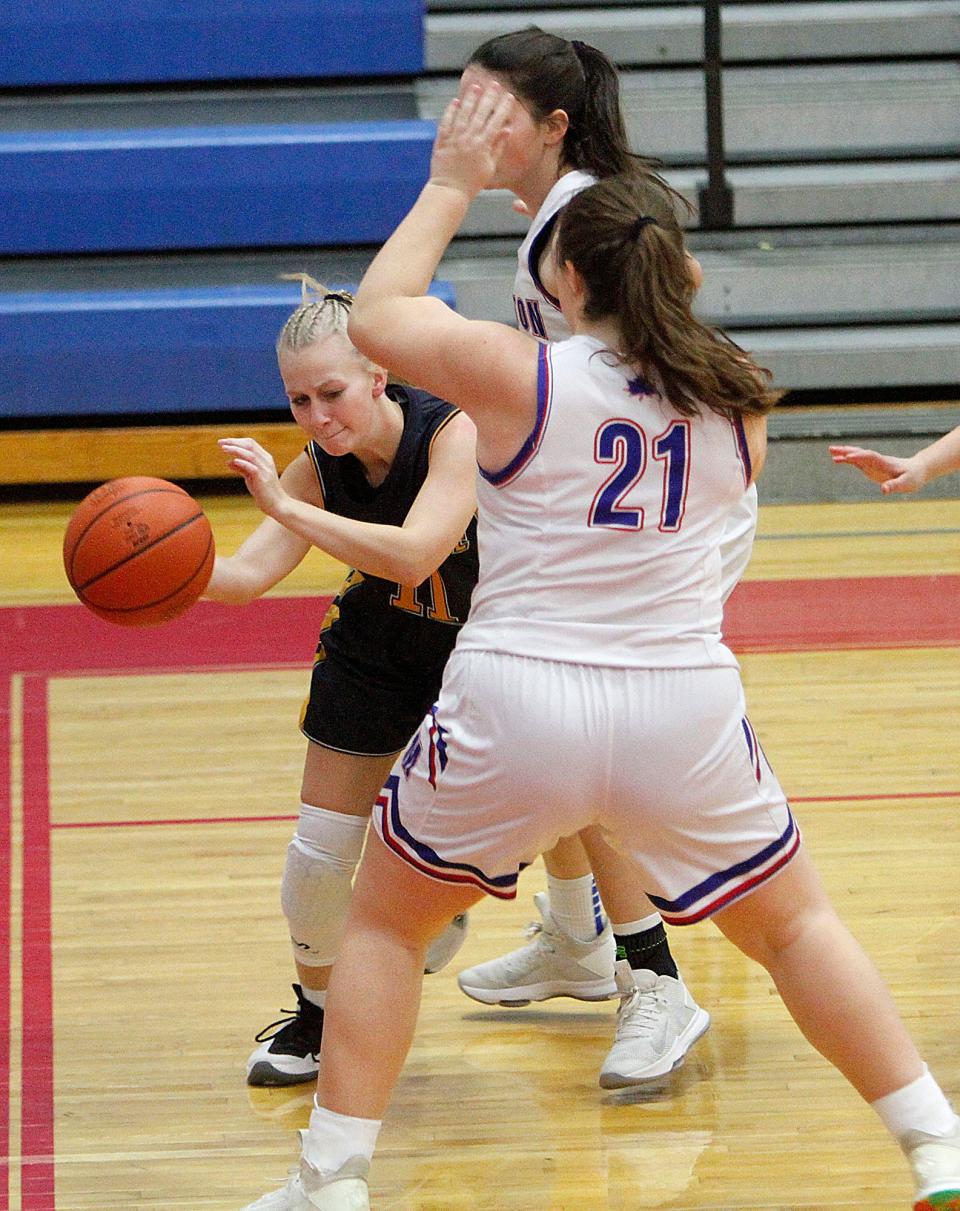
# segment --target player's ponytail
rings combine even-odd
[[[569,166],[587,171],[601,179],[649,164],[630,149],[621,105],[619,73],[611,60],[594,46],[575,40],[569,45],[580,64],[584,79],[582,105],[576,120],[572,119],[564,145],[564,156]]]
[[[299,282],[301,289],[301,303],[287,318],[276,340],[276,350],[278,354],[284,351],[298,352],[312,346],[334,334],[340,335],[367,369],[379,369],[374,362],[358,351],[349,337],[347,327],[354,296],[348,290],[328,288],[305,272],[281,274],[282,280]],[[406,385],[404,380],[387,372],[391,385]]]
[[[721,332],[702,323],[691,312],[695,292],[676,206],[684,200],[660,180],[625,174],[602,181],[575,196],[560,213],[556,250],[558,263],[570,262],[579,273],[586,289],[584,316],[592,320],[615,317],[621,338],[615,355],[668,398],[680,415],[697,415],[704,406],[726,416],[767,413],[779,396],[769,388],[771,375]]]

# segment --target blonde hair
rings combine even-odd
[[[278,353],[285,350],[296,352],[309,347],[331,335],[338,334],[353,348],[347,333],[347,323],[354,296],[346,290],[331,290],[304,272],[280,275],[283,280],[300,282],[301,289],[301,303],[286,320],[277,338],[276,349]],[[373,364],[354,349],[357,357],[372,368]]]

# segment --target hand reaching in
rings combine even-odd
[[[926,481],[920,464],[916,458],[905,459],[854,446],[838,446],[829,446],[829,451],[835,464],[848,464],[857,467],[866,477],[880,485],[881,492],[885,494],[913,492],[923,487]]]

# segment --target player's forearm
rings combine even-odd
[[[924,483],[944,475],[960,470],[960,427],[957,427],[927,447],[917,453],[914,457]]]
[[[203,595],[206,599],[232,605],[246,605],[263,594],[271,585],[258,576],[255,571],[234,556],[228,557],[217,556],[211,578]]]
[[[360,521],[323,510],[290,498],[275,515],[276,519],[293,532],[336,559],[361,571],[384,579],[404,584],[417,585],[429,576],[443,560],[456,542],[456,538],[451,540],[448,549],[442,550],[402,527]]]

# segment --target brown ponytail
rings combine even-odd
[[[585,318],[596,320],[614,316],[622,337],[617,356],[642,373],[656,377],[674,408],[682,415],[697,415],[704,406],[726,416],[766,414],[779,397],[770,387],[771,373],[754,362],[749,355],[721,332],[700,322],[691,311],[695,290],[689,274],[682,229],[675,213],[678,195],[659,179],[628,174],[606,179],[576,195],[560,213],[556,249],[558,263],[570,262],[581,276],[586,288]]]

